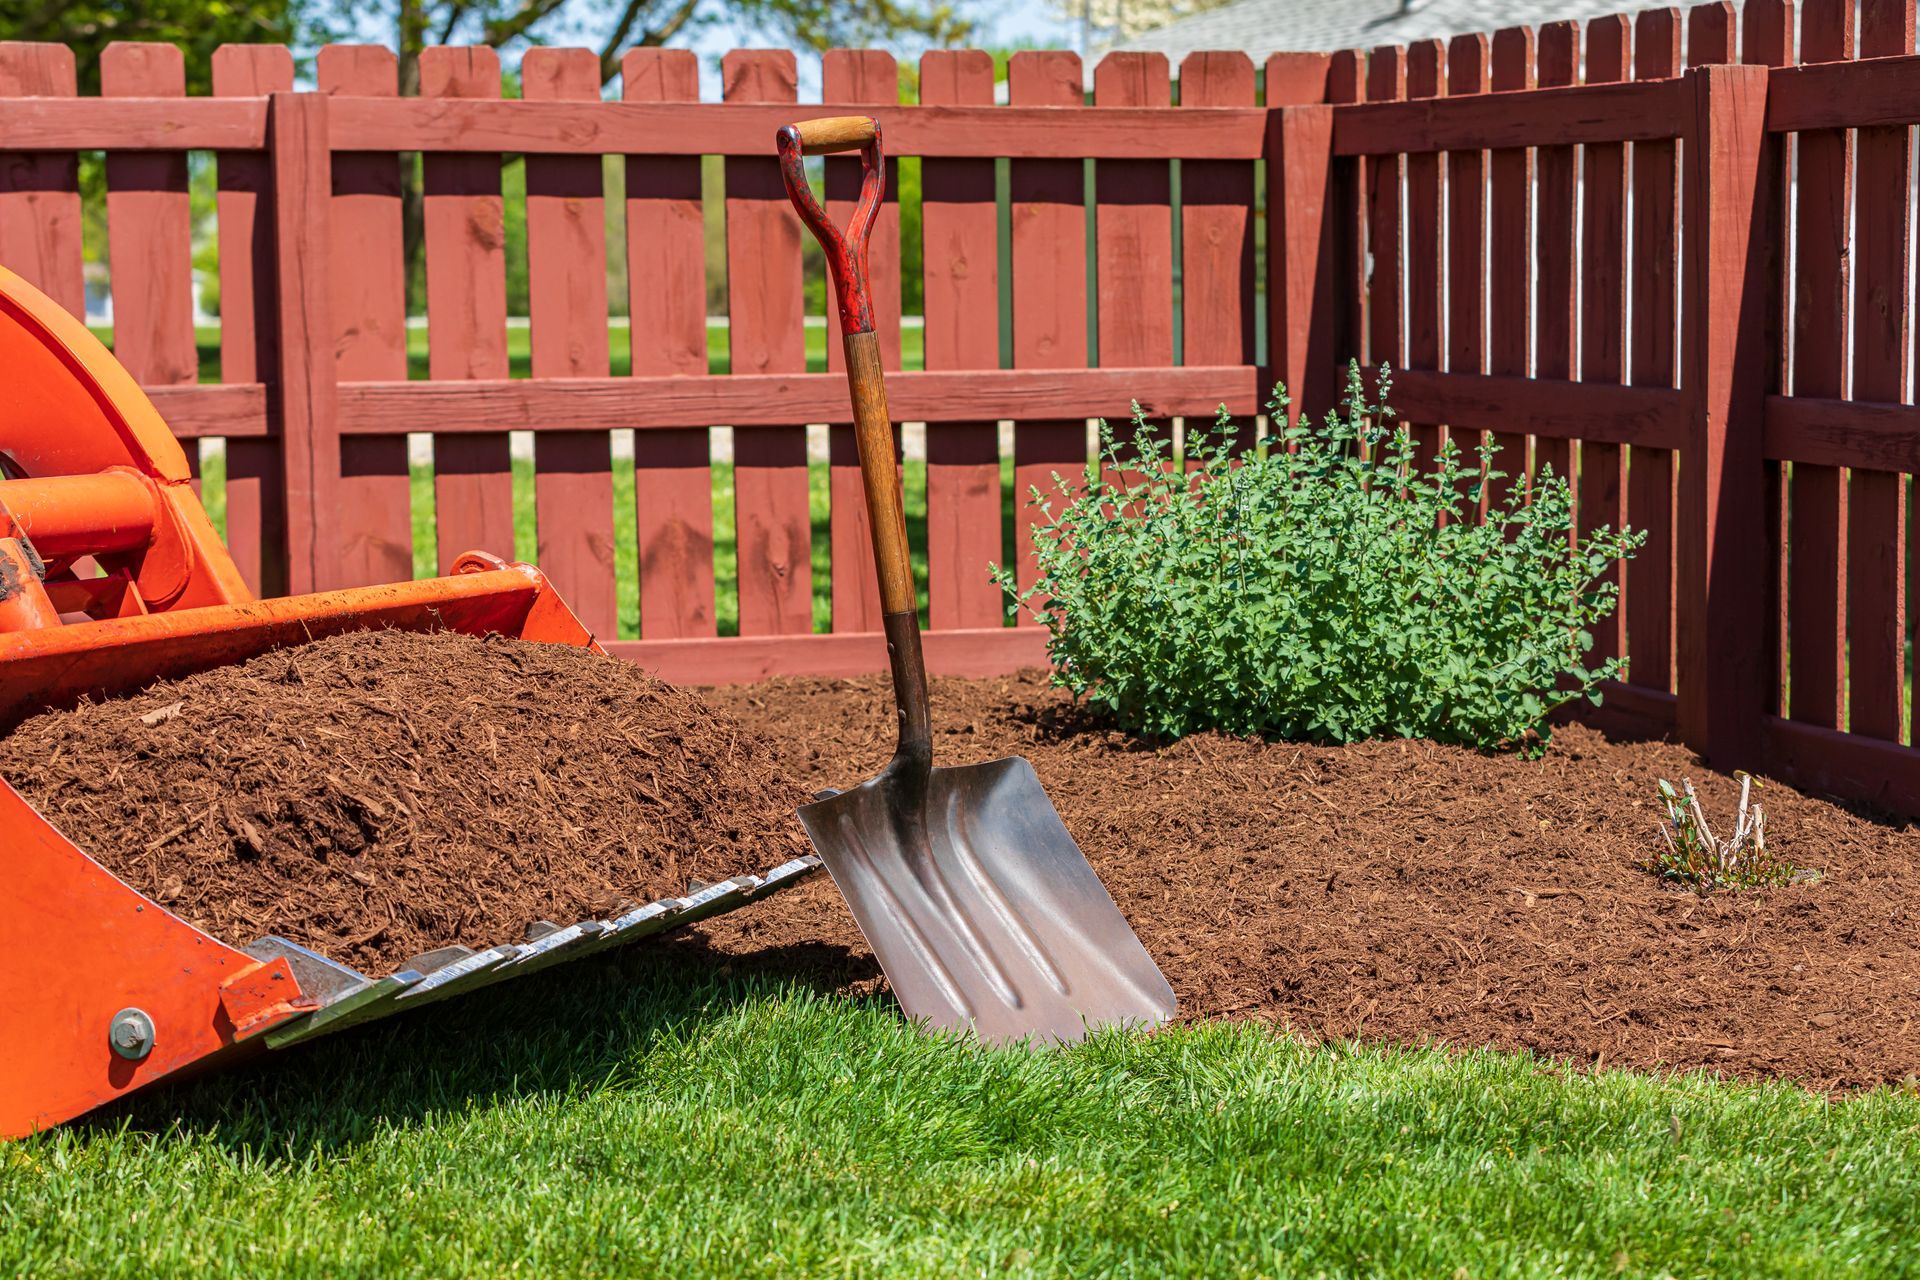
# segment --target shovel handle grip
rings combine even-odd
[[[873,226],[884,194],[885,169],[879,124],[870,117],[833,117],[786,125],[776,133],[784,187],[797,212],[822,247],[836,288],[856,437],[900,723],[900,754],[926,769],[931,753],[927,682],[919,634],[916,597],[905,525],[894,432],[886,395],[868,277],[868,250]],[[806,179],[802,162],[805,155],[859,149],[863,171],[860,197],[844,234],[829,221]]]
[[[802,155],[815,155],[861,149],[876,140],[878,125],[872,117],[863,116],[820,117],[790,126],[798,132]]]

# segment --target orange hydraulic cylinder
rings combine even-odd
[[[111,470],[93,474],[0,480],[0,507],[11,516],[18,532],[30,539],[41,556],[49,559],[134,550],[146,546],[152,538],[156,519],[156,495],[153,483],[129,470]]]

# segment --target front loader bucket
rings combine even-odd
[[[263,600],[252,598],[197,498],[184,454],[146,396],[86,328],[10,272],[0,273],[0,560],[0,733],[33,713],[248,659],[263,652],[359,629],[445,630],[600,648],[538,569],[475,552],[460,557],[450,577]],[[534,926],[528,937],[485,948],[445,947],[407,961],[392,974],[366,975],[276,936],[235,948],[179,919],[107,871],[14,791],[0,779],[0,934],[8,943],[0,969],[0,1138],[21,1136],[76,1116],[174,1073],[292,1044],[683,925],[760,898],[818,867],[810,856],[639,907],[613,918]]]

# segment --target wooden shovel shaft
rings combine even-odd
[[[785,126],[776,135],[783,177],[790,201],[823,248],[838,296],[855,430],[900,723],[899,753],[924,774],[932,758],[928,693],[895,446],[868,281],[867,262],[870,233],[884,193],[884,164],[878,124],[869,117],[836,117]],[[831,224],[812,193],[801,166],[802,155],[859,148],[863,167],[862,195],[845,234]]]

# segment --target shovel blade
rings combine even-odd
[[[925,782],[891,769],[856,788],[800,809],[801,820],[879,960],[906,1015],[935,1027],[974,1031],[985,1042],[1072,1042],[1106,1025],[1153,1026],[1170,1018],[1177,1008],[1174,994],[1060,819],[1028,761],[1014,757],[982,764],[931,770]]]

